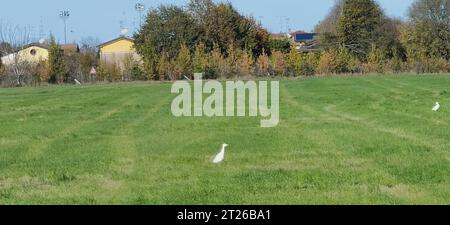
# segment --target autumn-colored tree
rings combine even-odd
[[[360,61],[356,57],[351,54],[349,50],[344,47],[340,47],[339,49],[332,49],[323,52],[319,60],[317,67],[317,73],[322,74],[335,74],[350,73],[354,73],[359,72],[360,68]]]
[[[158,72],[159,80],[162,81],[166,79],[167,76],[168,78],[170,67],[171,65],[166,52],[162,52],[160,57],[159,59],[158,68]]]
[[[208,54],[206,53],[206,49],[204,44],[202,43],[200,43],[196,46],[192,62],[193,64],[193,72],[196,73],[205,73],[208,67]]]
[[[213,50],[209,56],[209,62],[207,78],[220,78],[225,79],[229,72],[229,69],[227,61],[224,56],[223,56],[219,47],[216,43],[213,48]]]
[[[317,70],[316,68],[318,74],[326,75],[330,74],[335,73],[336,69],[336,58],[337,54],[335,54],[335,50],[330,50],[322,52],[317,68]]]
[[[271,60],[273,70],[276,76],[285,76],[287,67],[286,61],[283,53],[278,51],[276,51],[272,53]]]
[[[402,31],[402,42],[407,49],[409,59],[413,61],[423,61],[429,58],[434,58],[436,59],[443,58],[449,61],[450,57],[450,1],[446,0],[416,0],[410,8],[408,15],[408,20]]]
[[[227,54],[226,61],[228,65],[229,71],[228,77],[235,76],[238,74],[239,64],[238,60],[240,59],[241,51],[241,50],[235,47],[233,43],[228,44],[228,48],[226,54]]]
[[[301,73],[302,65],[301,58],[302,58],[300,53],[299,52],[295,47],[296,46],[291,46],[290,50],[287,55],[286,57],[286,61],[287,65],[288,73],[293,76],[299,76]]]
[[[237,75],[241,77],[243,76],[245,77],[252,76],[254,72],[254,60],[252,54],[244,51],[244,52],[241,53],[239,58],[238,61],[238,70]]]
[[[180,79],[184,76],[193,78],[192,77],[191,54],[188,48],[185,44],[184,44],[182,44],[180,48],[180,52],[179,52],[178,56],[174,62],[175,67],[175,71],[173,79],[176,80]]]
[[[385,71],[385,66],[387,62],[385,55],[386,55],[381,48],[379,48],[373,44],[367,58],[367,72],[371,72],[382,73]]]
[[[320,58],[320,54],[312,52],[310,52],[308,53],[302,54],[301,67],[301,75],[307,76],[311,76],[315,74],[319,63]]]
[[[263,53],[258,57],[257,61],[256,65],[257,63],[256,69],[257,67],[257,75],[260,76],[270,76],[270,60],[268,56],[264,50]]]

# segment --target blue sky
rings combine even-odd
[[[131,30],[135,29],[139,23],[139,17],[134,8],[135,3],[141,2],[148,8],[157,6],[161,4],[169,4],[184,5],[188,0],[81,0],[4,0],[0,8],[0,21],[30,27],[34,36],[38,40],[42,29],[47,37],[50,31],[55,35],[58,40],[62,41],[64,37],[63,24],[58,15],[61,10],[68,9],[72,13],[68,23],[68,42],[78,41],[83,37],[98,37],[102,42],[117,37],[120,33],[121,20],[125,26]],[[336,0],[229,0],[242,14],[252,15],[257,19],[262,21],[263,26],[274,32],[288,29],[310,31],[327,13]],[[377,0],[388,15],[400,18],[404,18],[413,0]]]

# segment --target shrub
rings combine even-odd
[[[174,75],[171,80],[178,80],[183,78],[183,76],[192,77],[191,57],[190,52],[188,48],[185,44],[182,44],[179,52],[178,56],[174,62]]]
[[[256,65],[256,72],[257,76],[266,76],[270,75],[269,70],[270,72],[270,61],[268,55],[267,55],[264,50],[263,53],[258,57]]]
[[[134,63],[132,66],[131,71],[131,75],[130,73],[131,80],[135,80],[133,81],[140,80],[144,80],[146,79],[145,74],[140,64],[138,63]]]
[[[428,57],[423,54],[422,54],[415,57],[408,58],[408,65],[410,70],[414,72],[419,74],[424,73],[444,73],[449,72],[449,66],[448,61],[442,58],[436,57]]]
[[[269,39],[268,46],[268,47],[271,53],[272,52],[279,51],[285,53],[285,54],[289,53],[292,47],[291,48],[291,43],[290,39],[286,37],[287,38],[273,38]]]
[[[296,46],[292,46],[286,57],[287,68],[288,72],[287,73],[292,76],[299,76],[301,73],[302,75],[302,56],[299,52],[295,47]]]
[[[318,65],[316,69],[319,74],[330,74],[335,73],[337,65],[336,64],[336,55],[333,50],[328,50],[330,51],[325,51],[321,54]]]
[[[119,81],[121,77],[120,74],[118,66],[114,63],[110,64],[105,63],[101,63],[97,70],[97,79],[100,81],[108,81],[110,82]]]
[[[205,45],[202,43],[198,43],[200,44],[197,44],[194,54],[192,62],[193,66],[193,72],[196,73],[202,73],[206,71],[208,66],[208,56],[206,52]]]
[[[401,58],[397,55],[394,55],[394,57],[388,61],[387,66],[387,71],[391,72],[392,73],[398,73],[403,71],[406,70],[405,64]]]
[[[367,71],[365,72],[374,73],[384,73],[387,60],[385,59],[385,55],[384,51],[380,48],[379,48],[374,45],[373,44],[367,58]]]
[[[356,73],[361,71],[361,62],[346,49],[342,47],[338,49],[333,49],[323,52],[319,60],[317,68],[317,72],[321,74],[333,74],[352,73]]]
[[[42,82],[48,82],[50,78],[50,69],[48,63],[45,61],[40,61],[35,67],[35,81],[39,83],[39,84]]]
[[[5,68],[1,63],[1,58],[0,60],[0,86],[4,84],[3,83],[5,78]]]
[[[229,72],[229,68],[226,60],[222,54],[218,45],[214,45],[213,50],[209,56],[209,62],[208,71],[206,75],[206,78],[211,79],[215,79],[220,78],[225,79],[227,76]]]
[[[309,53],[303,54],[301,62],[301,74],[305,76],[311,76],[315,74],[316,74],[316,69],[318,66],[320,58],[320,54],[319,54],[311,52]]]
[[[237,73],[238,77],[245,76],[252,76],[254,72],[254,60],[252,54],[247,52],[243,52],[239,55]]]
[[[160,58],[159,57],[158,68],[158,78],[161,82],[169,77],[170,64],[170,60],[169,62],[167,54],[166,52],[162,52]]]
[[[276,51],[274,53],[273,51],[271,58],[271,62],[274,74],[274,75],[281,76],[285,76],[286,74],[287,66],[284,54],[282,52]]]

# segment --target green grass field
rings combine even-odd
[[[450,76],[388,76],[332,77],[303,80],[280,81],[280,124],[274,128],[260,128],[260,118],[251,117],[217,118],[174,118],[170,111],[171,100],[176,96],[170,94],[171,84],[130,84],[4,89],[0,89],[0,204],[450,204]],[[230,144],[225,162],[214,166],[210,161],[223,142]],[[441,102],[442,109],[435,114],[431,109],[436,101]]]

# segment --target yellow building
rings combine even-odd
[[[100,53],[100,63],[112,64],[114,63],[121,68],[123,68],[125,61],[131,59],[135,60],[139,60],[140,58],[136,52],[134,48],[134,40],[130,38],[124,37],[120,37],[104,43],[98,46]]]
[[[18,51],[5,56],[1,58],[3,64],[10,65],[16,63],[24,62],[31,63],[37,63],[41,61],[47,61],[49,57],[49,47],[47,44],[33,43],[23,47],[22,49]],[[77,44],[64,44],[60,46],[61,50],[63,51],[65,55],[70,55],[75,54],[81,52]]]
[[[38,44],[29,44],[22,49],[14,53],[12,53],[1,58],[3,64],[8,65],[19,62],[21,62],[38,63],[40,61],[45,61],[48,59],[49,53],[48,48],[46,45]]]

